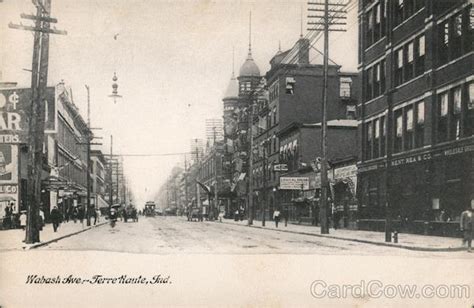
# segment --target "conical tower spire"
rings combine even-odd
[[[249,50],[248,55],[251,56],[251,23],[252,13],[250,10],[249,17]]]

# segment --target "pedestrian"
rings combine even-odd
[[[41,207],[39,210],[38,223],[38,228],[41,232],[43,229],[44,224],[45,226],[45,217],[44,212]]]
[[[224,215],[225,215],[224,210],[221,210],[219,213],[219,222],[222,222]]]
[[[238,221],[239,219],[239,210],[237,209],[234,213],[234,221]]]
[[[12,217],[12,211],[10,207],[10,206],[7,205],[5,208],[5,216],[3,221],[3,225],[4,229],[10,229],[12,224],[11,215]]]
[[[77,221],[78,215],[79,213],[77,207],[74,207],[72,211],[72,218],[75,224]]]
[[[277,209],[276,209],[273,214],[273,220],[274,218],[276,228],[278,228],[278,224],[280,219],[280,211]]]
[[[54,233],[55,232],[57,232],[57,230],[60,224],[61,219],[61,215],[59,211],[57,206],[54,206],[52,210],[51,211],[50,215],[53,226]]]
[[[471,207],[468,207],[463,213],[462,211],[460,222],[460,228],[463,233],[463,245],[467,244],[468,247],[467,250],[469,253],[472,252],[472,239],[474,235],[474,216],[473,212],[474,206],[474,204],[471,200]]]
[[[27,219],[26,211],[22,211],[20,217],[20,227],[24,230],[26,229]]]
[[[287,226],[288,221],[289,217],[289,214],[288,207],[285,207],[283,213],[285,225],[286,228]]]
[[[81,225],[82,223],[83,225],[84,215],[85,217],[84,212],[85,214],[83,206],[81,205],[78,210],[78,217],[80,221]]]

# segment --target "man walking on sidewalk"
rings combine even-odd
[[[59,211],[57,206],[54,206],[52,210],[51,211],[50,215],[53,226],[54,233],[55,232],[57,232],[57,229],[60,223],[61,219],[61,215]]]
[[[273,218],[275,222],[276,228],[278,228],[278,224],[280,219],[280,211],[277,209],[276,209],[273,214]]]
[[[474,218],[473,209],[474,205],[472,200],[471,203],[471,207],[468,207],[463,213],[462,211],[460,222],[460,228],[463,233],[463,246],[467,241],[468,248],[467,252],[472,252],[471,248],[472,244],[472,239],[474,235]]]

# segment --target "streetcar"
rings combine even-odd
[[[156,205],[153,201],[149,201],[147,202],[146,202],[144,210],[144,216],[149,217],[154,217],[156,214]]]

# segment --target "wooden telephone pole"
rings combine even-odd
[[[20,14],[21,18],[27,19],[35,21],[35,26],[30,26],[20,25],[9,23],[10,28],[30,31],[34,31],[34,38],[31,87],[32,93],[30,111],[28,138],[28,166],[27,203],[28,207],[27,212],[27,222],[25,243],[30,244],[40,242],[39,225],[38,227],[39,207],[41,200],[41,179],[43,159],[43,151],[45,123],[45,108],[44,104],[48,73],[49,55],[49,34],[67,34],[67,32],[49,28],[51,23],[56,23],[57,19],[50,17],[51,9],[51,0],[37,0],[32,2],[36,5],[37,11],[35,15]]]
[[[320,208],[320,218],[321,234],[329,234],[328,215],[328,180],[327,135],[327,111],[328,89],[328,75],[329,31],[345,31],[345,29],[337,28],[330,28],[334,25],[346,25],[345,21],[341,22],[340,19],[346,19],[347,10],[345,10],[346,4],[340,3],[329,3],[329,0],[325,0],[324,2],[308,2],[309,7],[308,11],[323,13],[318,15],[310,15],[307,17],[311,19],[315,18],[318,20],[314,22],[308,22],[309,25],[312,25],[316,27],[307,30],[314,31],[324,31],[324,59],[323,64],[324,70],[323,101],[322,110],[321,151],[322,155],[321,162],[321,185]]]

